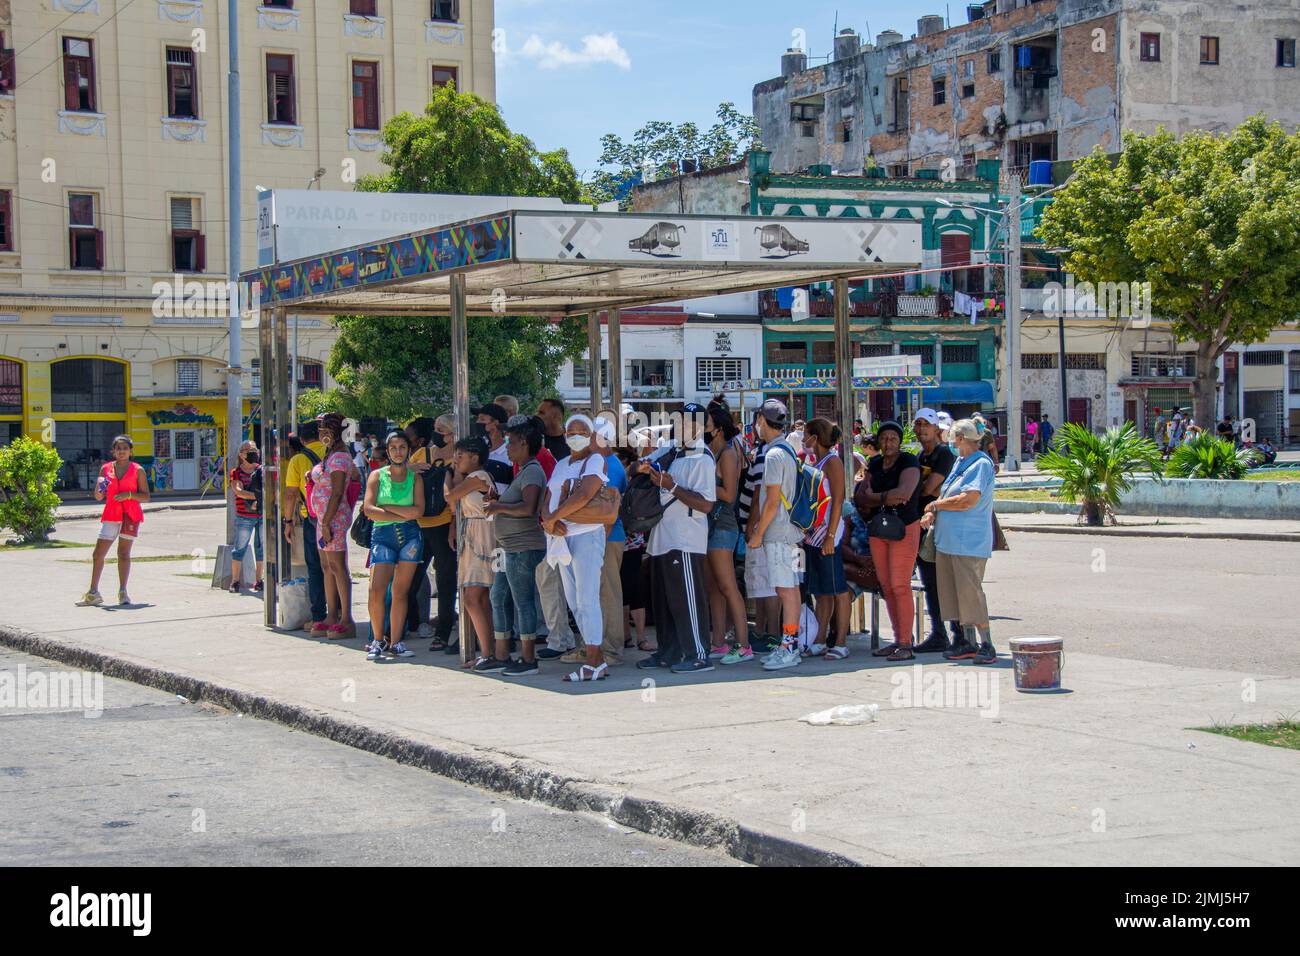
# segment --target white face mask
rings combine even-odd
[[[588,448],[591,442],[590,436],[582,435],[570,435],[566,437],[566,443],[572,452],[581,452]]]

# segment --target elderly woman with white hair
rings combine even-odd
[[[565,440],[571,454],[558,462],[548,482],[541,513],[541,522],[547,538],[547,562],[558,568],[568,606],[572,609],[586,649],[586,662],[564,679],[573,682],[586,682],[606,678],[608,670],[602,651],[604,633],[600,594],[608,528],[604,524],[576,521],[571,518],[589,504],[609,481],[605,460],[595,447],[595,425],[591,418],[581,413],[569,417],[565,425]]]
[[[993,530],[992,515],[995,480],[993,462],[980,448],[980,431],[971,419],[963,419],[952,423],[951,432],[959,459],[941,486],[938,498],[927,505],[922,520],[922,528],[932,529],[941,608],[944,619],[959,622],[962,635],[942,657],[949,660],[973,659],[976,664],[996,664],[997,654],[991,639],[986,599],[982,586],[987,561],[993,551]]]

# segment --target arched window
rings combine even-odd
[[[126,412],[126,363],[97,358],[73,358],[54,362],[51,366],[52,409],[54,413],[99,413]]]

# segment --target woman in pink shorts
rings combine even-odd
[[[97,542],[93,554],[90,588],[76,604],[80,606],[100,606],[104,601],[98,589],[107,553],[116,539],[117,546],[119,588],[118,605],[128,605],[127,583],[131,565],[131,549],[143,518],[142,504],[150,500],[148,481],[143,469],[131,459],[133,444],[129,436],[120,434],[112,442],[113,461],[105,463],[98,477],[94,494],[97,501],[105,501]]]
[[[309,507],[316,519],[318,551],[320,555],[325,586],[327,609],[326,637],[330,639],[347,639],[357,636],[352,614],[352,584],[347,562],[348,538],[360,479],[351,455],[343,441],[343,417],[337,414],[326,414],[319,419],[319,437],[325,448],[325,456],[310,472],[311,489]]]

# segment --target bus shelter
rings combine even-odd
[[[834,285],[836,367],[851,369],[848,280],[920,267],[921,224],[906,220],[840,220],[584,212],[505,208],[499,213],[261,267],[240,277],[259,294],[252,299],[258,319],[264,421],[273,427],[274,441],[266,441],[264,540],[280,542],[281,485],[279,463],[283,460],[289,416],[288,315],[433,315],[450,317],[452,402],[457,435],[468,435],[470,422],[467,352],[469,318],[493,314],[586,316],[590,354],[600,356],[600,314],[608,316],[608,405],[617,410],[622,392],[619,309],[826,281]],[[287,565],[282,549],[267,546],[265,624],[276,625],[277,586]],[[834,384],[841,413],[851,421],[853,404],[852,380],[846,375]],[[605,408],[599,361],[591,362],[592,413]],[[846,447],[843,458],[851,469],[854,457]]]

